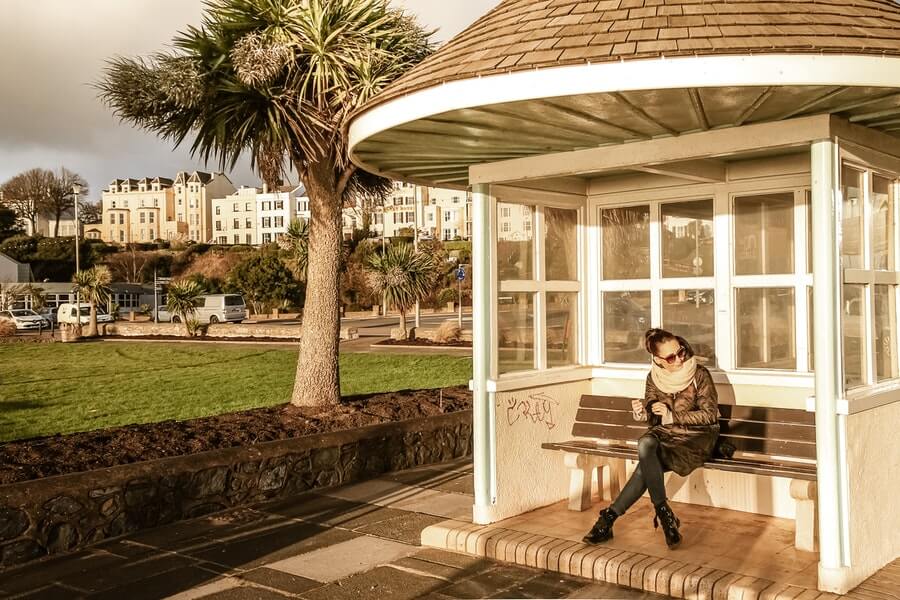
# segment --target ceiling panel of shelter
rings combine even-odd
[[[618,144],[714,128],[730,127],[822,113],[837,113],[858,123],[900,136],[900,91],[882,88],[847,88],[831,86],[785,87],[682,89],[597,94],[540,99],[457,110],[422,119],[373,135],[353,148],[355,155],[365,164],[391,177],[458,187],[466,186],[469,165],[536,155]]]

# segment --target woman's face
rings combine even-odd
[[[684,361],[684,349],[677,340],[672,339],[658,345],[653,359],[655,363],[668,371],[678,371],[683,367]]]

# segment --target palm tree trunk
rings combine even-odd
[[[89,322],[88,337],[95,337],[98,335],[97,318],[97,313],[96,306],[94,302],[90,302],[90,311]]]
[[[399,332],[400,338],[404,340],[408,339],[408,334],[406,320],[406,309],[401,307],[399,310],[400,315],[399,324]]]
[[[341,245],[341,200],[337,192],[334,171],[330,164],[314,163],[308,168],[305,182],[310,200],[311,216],[308,247],[307,289],[302,321],[300,349],[291,403],[298,406],[314,406],[340,403],[340,392],[338,366],[340,317],[339,312],[339,272]]]

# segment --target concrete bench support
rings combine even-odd
[[[817,488],[816,481],[796,480],[790,481],[790,495],[796,502],[795,535],[795,547],[799,550],[809,552],[817,552],[818,517],[816,508]]]
[[[597,477],[598,487],[601,499],[611,501],[620,493],[625,477],[625,461],[575,453],[564,453],[564,462],[570,473],[568,510],[583,511],[591,506],[592,479],[595,472]]]

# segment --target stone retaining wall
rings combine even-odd
[[[205,325],[205,334],[201,337],[209,337],[234,339],[249,338],[273,338],[289,340],[298,340],[300,333],[300,325],[269,324],[263,323],[221,323]],[[101,326],[101,334],[128,337],[159,336],[186,336],[184,324],[178,323],[127,322],[120,321]],[[347,327],[341,327],[341,339],[355,339],[358,335],[355,328]]]
[[[471,455],[472,443],[471,410],[457,413],[376,425],[355,429],[168,458],[0,486],[0,568],[21,563],[46,555],[69,551],[116,536],[222,510],[307,491],[371,478],[388,471],[399,470]]]

